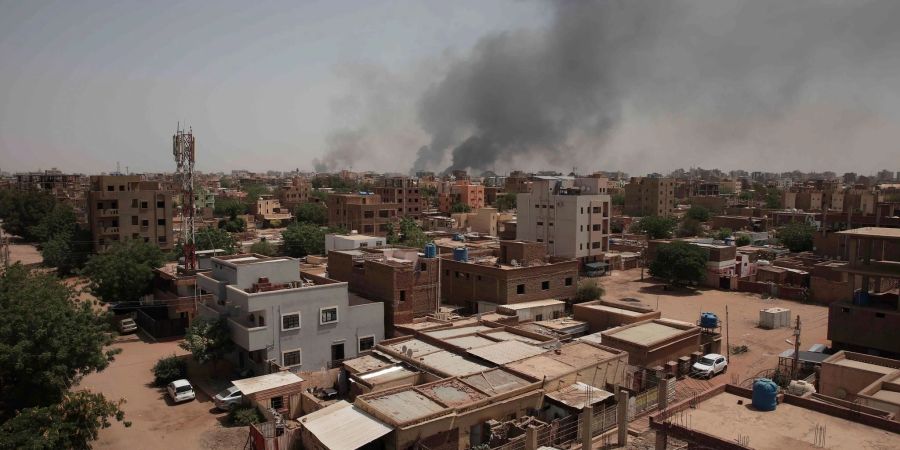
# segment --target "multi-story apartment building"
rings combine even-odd
[[[332,251],[328,255],[328,276],[336,280],[349,282],[350,290],[371,299],[385,302],[385,330],[388,335],[392,334],[395,324],[412,322],[414,318],[423,317],[437,312],[440,303],[438,289],[439,259],[435,257],[429,258],[423,256],[417,249],[387,247]]]
[[[212,272],[198,274],[196,280],[205,301],[198,308],[201,316],[226,318],[236,350],[233,356],[238,367],[251,370],[258,374],[284,369],[295,371],[315,371],[336,366],[341,361],[373,348],[375,344],[384,339],[383,322],[383,303],[371,302],[348,293],[348,284],[302,272],[299,260],[286,257],[269,257],[253,254],[242,254],[212,258]]]
[[[424,208],[423,201],[417,180],[411,179],[407,177],[391,177],[383,179],[380,185],[374,187],[373,192],[381,197],[382,201],[386,203],[395,203],[399,205],[397,212],[399,216],[416,218],[420,217]]]
[[[674,180],[669,178],[645,177],[633,177],[625,187],[625,200],[624,211],[626,215],[637,216],[661,216],[666,217],[671,216],[674,210]]]
[[[127,239],[140,239],[157,245],[164,250],[174,249],[173,226],[172,221],[174,214],[172,192],[163,189],[158,181],[143,181],[139,175],[115,176],[91,176],[87,202],[88,222],[93,238],[95,250],[102,251],[112,242]]]
[[[271,195],[261,195],[253,206],[253,213],[258,221],[268,224],[281,224],[294,218],[288,209],[282,207],[280,200]]]
[[[367,194],[329,194],[326,201],[328,211],[329,227],[342,228],[348,231],[357,231],[362,234],[380,236],[386,236],[388,229],[388,224],[395,222],[398,218],[398,209],[400,205],[396,203],[384,203],[379,195],[365,193]]]
[[[15,188],[21,191],[41,191],[46,192],[53,196],[59,201],[69,204],[75,211],[79,221],[83,223],[86,219],[86,190],[87,179],[84,175],[70,174],[63,174],[60,170],[53,169],[42,172],[20,173],[15,175]]]
[[[299,177],[295,177],[280,187],[277,192],[277,196],[281,203],[288,211],[292,211],[301,204],[309,202],[311,197],[312,187],[311,183],[305,178]]]
[[[446,192],[440,192],[438,196],[439,204],[439,210],[445,213],[449,213],[454,205],[461,204],[468,206],[472,210],[476,210],[485,206],[485,191],[483,185],[471,183],[467,180],[458,180],[448,186]]]
[[[575,298],[578,281],[578,261],[547,256],[545,243],[514,241],[501,241],[499,252],[489,250],[473,251],[470,255],[467,250],[456,249],[451,257],[444,257],[441,261],[441,281],[440,286],[442,299],[446,303],[463,307],[474,313],[494,310],[497,305],[506,305],[548,299],[570,301]]]
[[[517,194],[517,214],[516,239],[545,243],[550,255],[562,258],[577,259],[583,263],[602,261],[604,253],[609,250],[609,243],[611,198],[607,193],[607,179],[591,177],[581,178],[536,176],[533,182],[531,192]]]

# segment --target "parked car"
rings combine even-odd
[[[178,403],[195,399],[195,393],[193,388],[187,379],[180,379],[172,382],[167,385],[167,391],[173,402]]]
[[[243,394],[236,386],[232,386],[218,393],[213,399],[217,409],[222,410],[229,410],[242,403],[243,399]]]
[[[719,354],[707,354],[699,359],[692,367],[692,371],[694,375],[700,377],[711,378],[720,373],[725,373],[727,370],[727,361],[725,357]]]
[[[133,319],[129,318],[125,318],[119,321],[119,326],[118,326],[120,334],[125,334],[135,332],[138,328],[136,323]]]

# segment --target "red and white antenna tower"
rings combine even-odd
[[[180,122],[173,138],[173,153],[176,164],[175,182],[180,184],[180,193],[182,200],[180,215],[182,222],[181,240],[183,251],[185,271],[192,272],[197,269],[197,262],[195,242],[195,218],[194,185],[195,141],[191,129],[186,130],[180,129]]]

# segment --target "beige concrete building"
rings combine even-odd
[[[279,199],[271,195],[261,195],[253,206],[253,212],[256,217],[257,221],[269,224],[276,223],[283,224],[288,221],[292,220],[293,216],[288,209],[283,207]]]
[[[307,179],[299,177],[294,177],[293,179],[281,186],[277,192],[277,196],[280,201],[282,206],[290,212],[299,205],[310,201],[312,189],[311,183]]]
[[[609,250],[609,227],[611,203],[610,196],[606,194],[607,178],[538,177],[534,178],[531,192],[517,194],[517,215],[516,238],[520,240],[541,242],[546,243],[549,255],[560,258],[574,258],[583,263],[602,261],[605,252]]]
[[[669,178],[650,178],[634,177],[625,187],[625,202],[624,209],[625,215],[634,216],[661,216],[666,217],[671,216],[674,210],[675,197],[674,193],[675,181]]]
[[[175,243],[172,224],[174,212],[171,192],[163,189],[158,181],[143,181],[140,175],[116,176],[91,176],[87,205],[89,227],[93,237],[95,251],[103,251],[113,242],[128,239],[140,239],[157,245],[164,250],[173,249]]]

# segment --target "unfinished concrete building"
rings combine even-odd
[[[373,188],[374,193],[380,196],[383,202],[396,204],[398,205],[397,214],[402,217],[406,217],[419,218],[425,208],[417,180],[406,177],[388,177],[383,180]]]
[[[329,194],[326,201],[328,209],[328,223],[330,227],[343,229],[351,232],[355,230],[362,234],[378,236],[386,236],[390,224],[397,221],[399,204],[383,202],[379,195],[366,193],[359,194]]]
[[[657,216],[670,217],[674,211],[675,203],[674,187],[675,181],[669,178],[633,177],[625,187],[625,197],[624,214],[631,216]]]
[[[158,181],[143,181],[140,175],[117,176],[113,175],[103,175],[90,177],[90,190],[87,196],[88,223],[92,234],[95,251],[103,251],[113,242],[129,239],[138,239],[158,246],[163,250],[170,250],[174,248],[173,221],[174,211],[171,191],[165,190]]]

